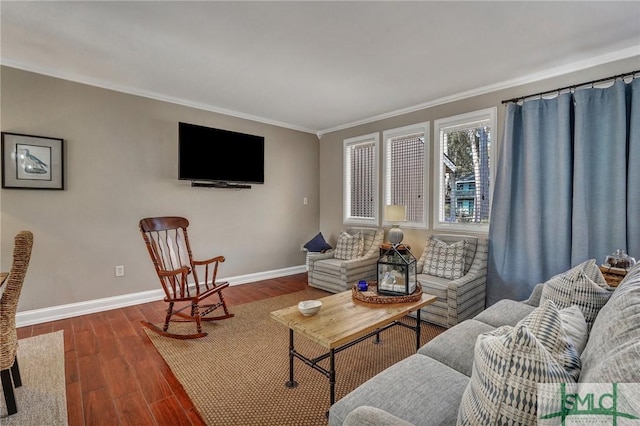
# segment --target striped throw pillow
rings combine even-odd
[[[456,279],[463,276],[465,268],[465,256],[468,245],[467,239],[450,244],[450,245],[434,237],[430,237],[429,243],[425,249],[428,250],[423,268],[423,273],[430,275],[448,279]]]
[[[505,326],[479,336],[476,342],[471,379],[463,395],[458,413],[457,425],[520,424],[537,424],[538,383],[576,383],[580,373],[580,359],[572,343],[563,330],[559,311],[552,301],[547,301],[513,327]]]

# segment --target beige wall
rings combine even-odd
[[[315,135],[80,84],[2,66],[1,71],[1,131],[60,138],[65,140],[66,191],[0,189],[1,271],[10,269],[14,235],[24,228],[34,232],[35,244],[19,307],[23,311],[158,289],[158,284],[137,226],[142,217],[160,215],[181,215],[189,217],[191,238],[195,256],[201,258],[222,254],[228,260],[221,266],[220,277],[234,277],[304,265],[304,255],[299,246],[317,233],[319,221],[319,142]],[[177,181],[177,125],[181,121],[265,136],[265,184],[242,190],[191,188],[189,182]],[[125,277],[114,278],[115,265],[125,265]],[[303,205],[303,197],[308,197],[309,205]],[[212,166],[221,159],[213,158]]]
[[[343,189],[342,184],[342,159],[343,139],[379,132],[382,150],[382,131],[427,121],[431,122],[430,180],[432,189],[435,181],[434,130],[434,120],[496,106],[498,112],[497,135],[493,140],[499,143],[502,133],[504,118],[504,108],[501,101],[519,96],[529,95],[611,76],[640,69],[640,56],[626,60],[619,61],[551,79],[482,95],[358,126],[322,135],[320,143],[320,229],[331,244],[335,245],[340,230],[345,228],[342,222]],[[429,231],[403,228],[405,237],[403,241],[411,245],[413,254],[418,257],[422,254],[427,236],[433,233],[433,218],[431,212],[434,201],[434,192],[431,188],[428,208],[430,217]],[[382,199],[382,185],[380,185],[380,199]],[[428,70],[424,77],[428,78]]]

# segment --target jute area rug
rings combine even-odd
[[[295,388],[285,387],[289,372],[288,344],[289,340],[289,329],[269,317],[271,311],[294,305],[299,301],[323,297],[329,294],[314,288],[237,306],[231,309],[235,317],[217,322],[207,323],[202,327],[210,334],[202,339],[180,340],[163,337],[149,330],[147,334],[176,376],[208,425],[327,425],[325,414],[329,407],[329,381],[325,376],[296,359],[294,365],[295,378],[299,385]],[[362,383],[387,367],[416,352],[415,333],[407,328],[397,326],[382,332],[380,345],[372,338],[336,354],[336,401]],[[308,356],[318,356],[326,352],[324,348],[296,334],[294,340],[297,350]],[[444,330],[423,322],[421,335],[423,344]],[[180,331],[184,324],[171,324],[170,330]],[[324,368],[328,368],[328,359],[321,362]],[[415,323],[415,319],[406,316],[406,321]],[[188,324],[189,330],[195,324]]]
[[[27,426],[40,425],[63,426],[68,425],[67,414],[64,354],[64,345],[63,330],[57,332],[45,334],[19,340],[17,356],[23,386],[15,389],[16,402],[18,407],[18,412],[8,417],[4,396],[0,396],[0,426]]]

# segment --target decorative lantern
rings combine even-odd
[[[399,248],[400,244],[394,244],[391,248],[385,251],[380,257],[377,262],[377,294],[393,296],[413,294],[416,288],[417,279],[416,274],[416,258],[412,255],[410,251],[404,248]]]
[[[636,264],[636,259],[628,255],[624,249],[617,249],[615,252],[605,257],[605,266],[612,268],[617,268],[625,270],[628,272],[630,268]]]

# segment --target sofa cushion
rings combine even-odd
[[[310,252],[323,252],[332,249],[332,246],[327,243],[323,236],[321,232],[320,232],[310,240],[303,247]]]
[[[427,253],[421,273],[449,279],[457,279],[464,275],[465,268],[465,257],[468,244],[467,240],[463,240],[450,244],[448,244],[434,237],[431,237],[425,249]]]
[[[467,376],[471,376],[472,370],[475,342],[480,334],[495,330],[495,327],[489,325],[482,322],[471,319],[462,322],[451,328],[446,332],[440,334],[431,340],[419,349],[417,353],[428,356],[446,365]]]
[[[335,258],[345,260],[354,259],[362,255],[364,247],[364,240],[362,237],[361,233],[356,233],[354,236],[344,231],[342,231],[337,243],[334,254]]]
[[[589,332],[599,311],[607,302],[612,293],[613,288],[609,287],[597,265],[595,259],[590,259],[563,273],[557,275],[548,280],[543,287],[541,298],[541,303],[547,300],[552,300],[560,309],[568,307],[572,305],[577,305],[585,316]]]
[[[514,327],[504,326],[478,337],[475,347],[472,376],[461,401],[457,424],[536,424],[537,383],[575,383],[580,372],[580,360],[573,345],[564,332],[558,309],[551,301],[547,301],[537,308]]]
[[[315,270],[321,272],[329,273],[337,276],[340,272],[341,265],[344,260],[332,258],[330,259],[325,259],[315,262],[314,267]]]
[[[367,406],[360,406],[346,416],[343,426],[379,426],[383,425],[388,426],[414,426],[414,425],[375,407]]]
[[[579,382],[588,383],[610,382],[621,383],[640,383],[640,262],[632,268],[624,279],[615,290],[607,303],[600,311],[594,323],[586,346],[581,357],[583,367]]]
[[[447,298],[447,287],[450,280],[445,278],[442,278],[430,275],[421,274],[417,274],[416,277],[417,280],[421,285],[423,292],[437,297],[440,301],[446,302]]]
[[[427,356],[414,354],[387,368],[332,405],[329,412],[329,426],[341,425],[349,413],[359,406],[374,406],[415,425],[455,425],[460,400],[469,381],[468,377]]]
[[[534,306],[508,299],[502,299],[479,314],[474,317],[475,320],[483,322],[496,328],[505,325],[514,326],[521,320],[532,312],[536,308]]]

